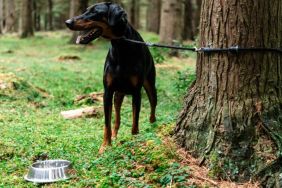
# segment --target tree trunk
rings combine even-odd
[[[160,41],[163,43],[169,44],[180,43],[182,40],[183,23],[182,22],[182,0],[162,0],[161,22],[160,27]],[[177,51],[173,50],[174,51],[171,51],[170,55],[175,56],[179,55]]]
[[[194,0],[196,1],[195,4],[196,6],[194,7],[193,14],[193,30],[194,36],[198,35],[199,33],[200,18],[201,10],[202,0]]]
[[[33,36],[34,32],[33,31],[33,16],[32,12],[33,8],[33,4],[32,1],[34,0],[22,0],[21,3],[20,20],[20,36],[21,38],[25,38],[28,37]]]
[[[251,178],[256,178],[261,181],[263,186],[271,187],[279,185],[279,177],[281,173],[282,133],[282,69],[281,54],[270,52],[247,52],[245,53],[199,53],[197,63],[197,78],[185,98],[184,107],[179,117],[175,130],[175,136],[178,142],[197,157],[201,157],[210,168],[210,174],[220,178],[242,181],[247,181]],[[241,47],[282,47],[282,0],[258,0],[254,1],[240,0],[230,0],[226,1],[216,0],[203,0],[203,9],[201,17],[201,26],[199,46],[206,46],[211,45],[216,48],[221,48],[239,45]]]
[[[86,11],[86,10],[88,6],[88,0],[71,0],[70,3],[70,18],[75,17],[73,16],[77,16],[81,14],[85,11]],[[76,42],[76,40],[79,34],[79,32],[73,32],[73,34],[70,41],[71,44],[75,44]]]
[[[140,25],[140,1],[138,0],[130,0],[127,4],[126,8],[128,17],[128,19],[130,23],[135,29],[139,29]]]
[[[37,1],[33,1],[33,5],[34,13],[33,17],[34,21],[33,22],[35,31],[39,31],[40,30],[40,26],[38,24],[38,18],[40,18],[40,9],[37,3]]]
[[[162,0],[162,4],[160,32],[160,37],[161,42],[166,43],[172,44],[174,40],[176,40],[181,41],[182,25],[183,25],[180,20],[182,20],[182,5],[181,0]]]
[[[47,3],[48,4],[47,9],[47,24],[48,22],[47,26],[47,30],[53,30],[53,11],[52,13],[53,7],[53,2],[52,0],[48,0]]]
[[[183,38],[184,40],[191,39],[189,40],[194,40],[194,28],[193,19],[194,21],[193,13],[192,0],[185,0],[184,5],[185,5],[184,12],[184,23],[183,34]]]
[[[0,34],[4,33],[3,32],[4,24],[4,0],[0,0]]]
[[[147,14],[147,30],[151,32],[157,33],[158,34],[160,29],[160,25],[161,7],[161,0],[152,0],[148,3]]]
[[[6,0],[4,1],[5,3],[5,25],[4,32],[6,33],[10,32],[14,32],[15,31],[16,13],[15,4],[14,0]]]

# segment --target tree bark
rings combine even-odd
[[[202,0],[195,0],[195,4],[196,6],[194,7],[193,14],[193,30],[194,36],[198,35],[199,34],[200,18],[201,10]]]
[[[180,43],[182,40],[183,23],[182,10],[183,7],[182,0],[162,0],[161,18],[160,29],[160,41],[163,43],[169,44]],[[170,52],[170,55],[175,56],[179,55],[177,51],[174,50]]]
[[[282,134],[282,69],[281,54],[270,52],[247,52],[245,53],[199,53],[197,61],[197,77],[195,82],[190,88],[185,98],[184,107],[179,116],[175,130],[175,137],[179,144],[198,157],[210,167],[210,174],[216,177],[241,181],[247,181],[251,178],[259,180],[264,187],[274,187],[281,184],[279,176],[281,172]],[[206,46],[211,45],[216,48],[223,48],[238,45],[242,47],[282,47],[282,2],[278,0],[258,0],[254,1],[240,0],[230,0],[226,1],[216,0],[203,0],[203,10],[201,16],[201,25],[199,46]]]
[[[183,23],[179,20],[182,20],[182,5],[181,0],[163,0],[162,3],[161,19],[160,32],[160,38],[161,42],[166,43],[172,44],[174,40],[182,41],[181,40],[182,27]]]
[[[5,3],[5,25],[4,32],[6,33],[10,32],[14,32],[15,31],[16,13],[15,4],[14,0],[6,0],[4,1]]]
[[[41,10],[40,12],[40,7],[37,3],[37,1],[33,1],[33,6],[34,12],[33,16],[34,14],[33,18],[34,20],[33,22],[35,31],[40,31],[41,27],[40,20],[40,14]]]
[[[194,28],[193,19],[194,21],[193,13],[192,0],[185,0],[184,5],[184,21],[183,34],[183,38],[184,40],[191,39],[189,40],[194,40]]]
[[[32,12],[33,8],[33,0],[22,0],[21,3],[20,20],[20,37],[23,38],[29,37],[34,35],[33,26],[33,16]]]
[[[48,0],[47,3],[48,4],[47,9],[47,24],[48,22],[47,26],[47,30],[53,30],[53,11],[52,13],[53,9],[53,2],[52,0]]]
[[[73,18],[71,17],[77,16],[81,14],[85,11],[86,11],[86,10],[88,6],[88,0],[71,0],[70,3],[70,18]],[[76,43],[76,40],[79,34],[79,32],[73,32],[73,34],[69,42],[69,43],[74,44]]]
[[[147,14],[147,30],[151,32],[153,32],[159,34],[160,26],[161,7],[161,0],[152,0],[148,3]]]

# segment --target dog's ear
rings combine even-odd
[[[127,15],[123,8],[116,4],[110,4],[109,8],[108,19],[108,23],[111,27],[122,26],[127,24]]]

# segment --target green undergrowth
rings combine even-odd
[[[189,185],[189,167],[181,166],[175,148],[166,144],[165,139],[173,129],[177,114],[182,105],[182,99],[186,89],[185,84],[190,84],[194,78],[194,73],[188,65],[183,64],[180,69],[157,68],[157,84],[158,94],[157,123],[149,124],[149,103],[144,91],[142,99],[142,107],[140,117],[140,134],[136,136],[130,136],[132,115],[130,96],[126,98],[122,107],[121,129],[117,139],[113,142],[113,146],[107,149],[103,155],[98,154],[99,147],[102,141],[104,120],[103,115],[91,118],[84,118],[73,120],[65,120],[60,115],[61,111],[86,107],[91,103],[74,103],[75,96],[103,91],[102,80],[104,60],[110,45],[106,40],[99,40],[89,46],[79,46],[66,44],[71,34],[65,32],[37,33],[35,37],[28,39],[19,39],[12,35],[0,37],[0,150],[0,187],[37,187],[38,185],[26,182],[23,178],[31,164],[37,160],[52,159],[66,159],[73,163],[74,177],[68,181],[43,185],[43,187],[163,187],[172,185],[178,187]],[[143,33],[145,39],[157,41],[158,37],[149,33]],[[97,100],[90,104],[100,110],[103,104]],[[164,63],[171,64],[169,57]],[[190,79],[184,79],[182,75],[187,75]]]

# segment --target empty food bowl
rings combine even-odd
[[[36,183],[49,183],[66,180],[70,178],[71,178],[72,167],[70,162],[66,160],[44,160],[46,161],[41,161],[33,163],[29,170],[28,174],[24,177],[26,179],[25,180]]]

